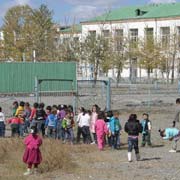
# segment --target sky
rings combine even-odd
[[[54,22],[55,22],[62,25],[68,25],[73,23],[78,23],[81,21],[87,20],[93,17],[97,16],[115,8],[118,8],[126,6],[135,5],[143,5],[149,3],[163,3],[180,2],[180,0],[0,0],[0,26],[2,26],[3,22],[3,18],[8,9],[14,6],[19,5],[23,5],[27,4],[29,5],[33,8],[38,8],[41,4],[45,4],[47,5],[49,9],[53,11],[53,16]]]

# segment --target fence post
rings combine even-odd
[[[106,94],[107,92],[106,97],[107,95],[106,100],[106,108],[108,112],[111,108],[111,84],[110,79],[109,77],[107,82],[106,80],[107,84],[107,89]]]
[[[180,93],[180,80],[178,80],[178,93]]]
[[[39,103],[39,85],[37,75],[35,78],[35,89],[34,87],[35,93],[35,102]]]

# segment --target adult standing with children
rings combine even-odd
[[[179,122],[180,120],[180,98],[178,98],[177,97],[176,102],[175,115],[173,123],[173,127],[177,126],[176,125],[176,122]]]

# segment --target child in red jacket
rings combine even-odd
[[[28,166],[27,171],[23,174],[25,175],[29,175],[33,172],[31,171],[33,164],[34,166],[34,173],[37,173],[37,169],[39,164],[41,163],[42,159],[41,153],[39,147],[41,146],[42,142],[41,136],[37,135],[37,128],[34,126],[32,126],[31,129],[31,134],[30,134],[24,139],[24,143],[26,146],[26,148],[23,156],[23,160]]]
[[[7,121],[10,125],[11,123],[11,136],[13,137],[18,136],[18,138],[20,134],[19,130],[19,126],[22,122],[22,120],[18,117],[13,117],[7,120]]]

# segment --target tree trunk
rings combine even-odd
[[[172,71],[171,80],[171,84],[175,83],[174,82],[174,78],[175,64],[175,54],[173,54],[172,65]]]
[[[94,80],[95,84],[96,84],[98,73],[99,64],[99,60],[98,59],[95,63],[94,68],[95,66],[94,71]]]
[[[148,82],[150,79],[150,72],[151,72],[150,68],[148,68]]]
[[[121,75],[121,71],[122,70],[118,69],[117,76],[116,80],[117,78],[117,80],[116,86],[117,88],[120,81]]]

